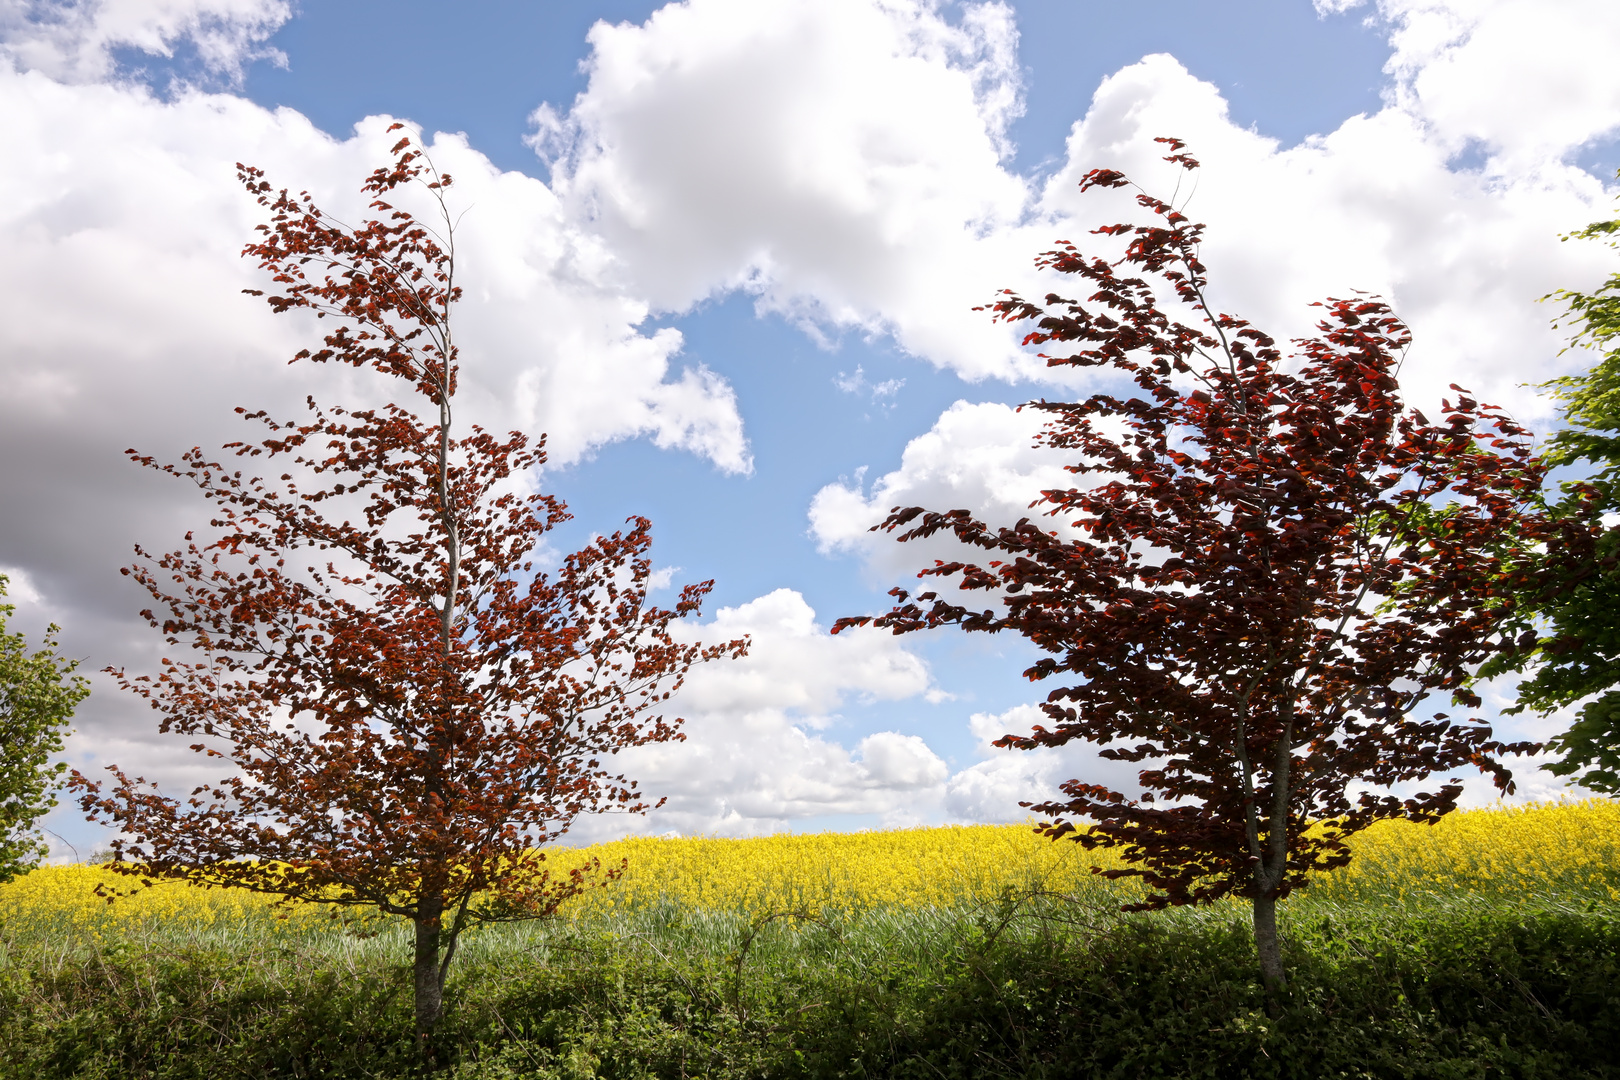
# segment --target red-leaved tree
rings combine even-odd
[[[1044,491],[1032,505],[1072,525],[1069,537],[1032,519],[994,529],[965,512],[896,507],[879,527],[906,541],[945,533],[992,556],[984,562],[938,562],[918,575],[950,582],[958,592],[892,590],[897,602],[887,615],[840,620],[835,629],[872,622],[900,633],[942,626],[1021,634],[1046,653],[1024,674],[1058,683],[1041,706],[1050,724],[997,743],[1028,750],[1082,740],[1102,746],[1103,758],[1141,764],[1139,799],[1076,778],[1061,786],[1066,798],[1037,805],[1047,835],[1121,849],[1125,865],[1108,876],[1140,878],[1149,891],[1138,909],[1249,897],[1263,982],[1274,993],[1287,987],[1276,922],[1276,903],[1317,873],[1349,862],[1348,836],[1385,817],[1431,822],[1453,809],[1462,786],[1455,778],[1404,799],[1386,789],[1466,767],[1485,771],[1504,792],[1513,788],[1499,757],[1533,748],[1499,743],[1481,719],[1430,711],[1436,701],[1477,709],[1470,673],[1500,647],[1515,553],[1553,527],[1532,509],[1544,473],[1524,429],[1459,389],[1438,425],[1401,404],[1395,374],[1409,331],[1378,299],[1327,300],[1318,336],[1297,341],[1288,361],[1265,333],[1210,306],[1198,247],[1203,230],[1170,204],[1141,192],[1135,201],[1156,220],[1096,230],[1127,242],[1118,262],[1084,255],[1065,242],[1038,263],[1078,280],[1084,300],[1050,295],[1039,305],[1006,292],[991,308],[998,319],[1036,324],[1024,343],[1048,347],[1049,366],[1097,369],[1132,381],[1135,391],[1026,405],[1049,415],[1039,443],[1070,452],[1080,487]],[[1122,173],[1095,169],[1081,188],[1128,186]],[[1177,166],[1198,168],[1178,140],[1164,140]],[[994,594],[994,606],[977,611],[968,599],[975,590]],[[1171,316],[1167,301],[1193,313],[1188,323]]]
[[[192,660],[167,660],[160,676],[118,676],[162,715],[160,729],[195,740],[190,749],[228,765],[231,774],[177,801],[115,767],[111,789],[75,773],[83,810],[122,831],[113,865],[129,872],[336,904],[366,906],[413,921],[415,1016],[423,1046],[442,1013],[444,981],[463,931],[475,921],[543,916],[587,884],[580,872],[551,875],[543,851],[583,813],[646,810],[635,782],[611,771],[611,757],[624,748],[682,737],[657,711],[694,663],[743,654],[746,640],[705,647],[673,641],[670,623],[697,611],[712,582],[686,587],[672,610],[649,605],[649,522],[597,539],[547,574],[530,560],[545,533],[569,517],[559,500],[518,487],[545,455],[517,432],[502,440],[475,426],[458,435],[452,424],[458,365],[450,318],[458,297],[450,216],[439,233],[387,201],[398,188],[417,184],[444,210],[450,176],[438,174],[405,137],[363,187],[380,218],[351,229],[328,216],[308,197],[273,193],[259,170],[238,166],[244,184],[272,216],[246,251],[274,276],[276,312],[305,309],[337,322],[318,351],[299,351],[293,362],[344,364],[388,378],[407,400],[364,411],[315,405],[303,422],[279,422],[258,411],[243,416],[269,429],[261,441],[228,444],[236,458],[278,463],[279,479],[252,478],[193,449],[175,466],[130,452],[137,462],[192,481],[213,504],[212,536],[125,570],[150,591],[159,609],[142,614]]]

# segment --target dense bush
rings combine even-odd
[[[671,905],[628,916],[497,932],[474,947],[458,980],[438,1048],[440,1066],[456,1078],[559,1077],[1220,1077],[1563,1078],[1620,1076],[1611,1061],[1620,1033],[1620,924],[1606,905],[1530,908],[1465,900],[1405,911],[1320,903],[1297,906],[1285,928],[1294,980],[1291,999],[1268,1013],[1241,913],[1233,908],[1124,918],[1055,901],[945,911],[921,908],[799,919],[690,914]],[[0,991],[0,1061],[17,1077],[386,1077],[415,1071],[408,980],[386,933],[345,953],[294,940],[260,948],[148,937],[83,951],[10,944]]]

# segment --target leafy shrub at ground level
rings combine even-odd
[[[1290,1005],[1272,1019],[1253,973],[1252,944],[1238,922],[1168,929],[1143,921],[1078,955],[1025,947],[999,955],[978,979],[963,979],[929,1009],[929,1028],[916,1032],[895,1057],[892,1075],[1104,1077],[1572,1077],[1617,1075],[1610,1062],[1620,999],[1613,987],[1620,931],[1608,920],[1556,913],[1528,916],[1502,912],[1487,916],[1371,923],[1335,929],[1333,916],[1322,915],[1314,926],[1295,926],[1289,958],[1295,985]]]
[[[447,1075],[460,1080],[548,1077],[929,1077],[1464,1078],[1611,1077],[1620,1027],[1620,924],[1609,910],[1542,910],[1475,905],[1400,914],[1360,907],[1299,906],[1287,926],[1293,996],[1273,1019],[1258,985],[1246,927],[1233,909],[1107,919],[1077,931],[1061,908],[855,916],[799,923],[703,919],[673,911],[616,926],[558,924],[531,946],[481,949],[456,982],[438,1050]],[[413,1074],[411,1004],[402,972],[372,958],[349,959],[298,948],[140,950],[125,942],[86,956],[10,947],[0,992],[0,1075],[27,1077],[375,1077]]]

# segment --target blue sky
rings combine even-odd
[[[1308,327],[1308,300],[1353,287],[1388,294],[1419,332],[1407,389],[1419,403],[1463,381],[1538,424],[1548,407],[1522,384],[1571,366],[1535,297],[1606,274],[1604,253],[1558,243],[1557,234],[1610,212],[1620,119],[1620,19],[1607,3],[1415,0],[1362,4],[1300,2],[968,5],[895,0],[427,4],[354,0],[127,0],[120,5],[19,0],[0,9],[0,137],[14,149],[0,232],[17,258],[1,291],[0,363],[13,390],[0,405],[1,553],[25,629],[55,619],[88,667],[150,665],[156,654],[118,569],[133,543],[172,544],[201,510],[182,493],[129,474],[116,453],[131,442],[160,451],[229,438],[229,404],[297,401],[310,389],[280,364],[307,328],[268,319],[236,298],[252,272],[235,258],[254,213],[234,191],[229,163],[247,159],[341,207],[384,147],[382,115],[418,125],[440,162],[467,178],[470,302],[463,306],[478,418],[553,433],[554,464],[542,478],[576,513],[559,546],[641,512],[654,519],[658,561],[682,580],[715,578],[710,616],[756,636],[756,659],[689,692],[690,743],[633,762],[671,806],[648,821],[593,823],[581,836],[636,830],[731,833],[1021,817],[1017,803],[1098,764],[1086,751],[1009,759],[986,741],[1029,721],[1028,649],[1010,639],[825,639],[834,618],[874,610],[919,557],[862,531],[893,500],[966,504],[989,516],[1015,514],[1058,463],[1028,449],[1028,425],[1007,407],[1082,387],[1051,382],[968,306],[1001,285],[1033,287],[1030,259],[1054,238],[1080,238],[1101,212],[1074,197],[1079,173],[1102,164],[1157,180],[1153,134],[1187,137],[1207,164],[1194,213],[1211,223],[1210,263],[1231,307],[1284,335]],[[81,712],[71,754],[81,768],[116,759],[174,788],[202,774],[103,678]],[[51,826],[78,846],[98,837],[63,809]]]

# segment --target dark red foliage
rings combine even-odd
[[[1063,785],[1064,800],[1038,804],[1048,835],[1121,848],[1128,866],[1108,874],[1139,877],[1150,889],[1142,908],[1202,902],[1232,894],[1255,899],[1258,939],[1277,899],[1351,857],[1344,838],[1384,817],[1430,822],[1456,807],[1458,779],[1403,799],[1383,789],[1466,768],[1487,772],[1503,792],[1513,787],[1498,758],[1534,747],[1499,743],[1481,719],[1436,710],[1479,707],[1469,676],[1501,646],[1518,553],[1550,527],[1532,508],[1544,474],[1525,429],[1458,388],[1438,425],[1401,404],[1395,374],[1411,334],[1379,299],[1327,300],[1317,337],[1299,340],[1287,361],[1268,335],[1209,306],[1198,246],[1203,227],[1145,192],[1135,200],[1157,220],[1096,230],[1127,241],[1124,257],[1113,263],[1064,244],[1039,260],[1084,287],[1082,302],[1050,294],[1040,305],[1007,293],[991,307],[996,318],[1036,324],[1026,338],[1055,367],[1093,368],[1128,377],[1137,392],[1026,405],[1049,415],[1040,443],[1073,453],[1070,469],[1083,485],[1043,492],[1032,506],[1073,525],[1068,537],[1034,519],[994,529],[965,512],[896,507],[880,527],[906,541],[945,533],[992,556],[986,562],[940,562],[918,575],[994,596],[983,611],[936,592],[896,590],[889,614],[841,620],[836,629],[871,622],[900,633],[942,626],[1021,634],[1047,653],[1025,675],[1058,683],[1041,706],[1050,723],[997,744],[1027,749],[1087,740],[1109,759],[1142,764],[1138,800],[1077,778]],[[1122,174],[1098,169],[1081,187],[1126,187]],[[1164,311],[1170,297],[1201,316],[1190,326]],[[1268,983],[1281,985],[1280,959],[1270,964],[1259,941]],[[1169,140],[1181,167],[1198,166]]]
[[[431,1031],[457,939],[470,920],[542,916],[585,885],[580,874],[549,875],[543,850],[584,813],[646,810],[635,783],[610,768],[617,750],[679,738],[680,721],[657,714],[692,664],[744,652],[745,640],[705,647],[673,641],[670,624],[697,611],[712,582],[686,587],[671,610],[648,604],[650,524],[642,518],[570,555],[554,573],[538,572],[531,557],[545,534],[569,516],[548,494],[523,494],[524,479],[546,458],[518,432],[502,440],[475,426],[459,437],[451,425],[458,364],[449,316],[458,296],[449,213],[439,235],[384,199],[400,185],[421,183],[441,207],[449,184],[402,138],[391,167],[377,170],[363,186],[381,219],[351,230],[303,198],[273,193],[258,170],[240,167],[244,184],[272,214],[262,239],[246,248],[280,287],[274,310],[308,309],[337,322],[319,351],[301,350],[294,361],[339,362],[401,380],[422,397],[376,409],[310,408],[305,422],[277,422],[262,412],[237,412],[269,429],[262,441],[229,444],[236,458],[276,462],[277,480],[249,476],[194,449],[173,466],[130,452],[135,461],[194,482],[215,507],[209,538],[127,568],[159,604],[144,616],[192,660],[167,659],[157,677],[117,675],[162,715],[160,730],[194,739],[190,748],[227,766],[228,776],[177,801],[115,767],[112,791],[75,773],[83,809],[122,831],[114,865],[142,874],[377,909],[415,921],[418,1022]]]

